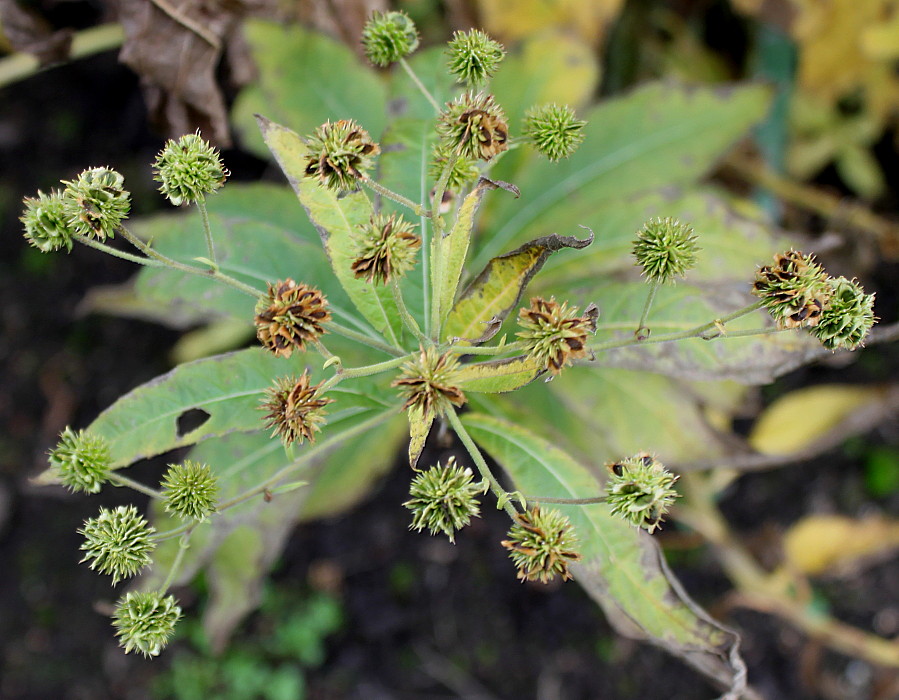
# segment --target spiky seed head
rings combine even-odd
[[[334,191],[350,191],[357,188],[359,180],[367,178],[367,172],[373,165],[373,157],[380,152],[379,146],[372,141],[367,131],[362,128],[353,120],[341,120],[333,123],[329,121],[319,127],[307,140],[308,152],[305,171],[306,177],[317,177],[322,186]]]
[[[469,31],[456,31],[448,45],[448,70],[456,77],[458,82],[464,83],[471,87],[477,88],[486,83],[488,79],[494,75],[505,54],[503,46],[479,29],[473,29]]]
[[[173,513],[184,519],[204,520],[216,510],[216,501],[218,493],[217,479],[208,465],[189,460],[179,464],[170,464],[162,483],[164,505],[166,512]]]
[[[307,343],[314,341],[326,331],[323,325],[331,318],[326,299],[320,291],[305,284],[288,279],[268,285],[268,295],[257,302],[255,320],[258,340],[275,355],[289,358],[295,349],[303,352]]]
[[[606,498],[612,514],[621,517],[634,526],[646,529],[650,533],[659,527],[668,509],[679,495],[673,487],[678,477],[667,470],[664,465],[648,453],[639,453],[631,457],[607,465],[609,472],[609,479],[606,486]]]
[[[508,125],[503,111],[491,94],[467,92],[447,105],[439,118],[437,129],[446,146],[451,151],[474,160],[480,159],[488,161],[508,148]]]
[[[447,143],[438,142],[434,147],[429,165],[429,174],[433,181],[437,183],[448,164],[452,161],[452,167],[447,182],[447,191],[457,192],[476,181],[480,175],[480,171],[477,165],[476,160],[464,155],[456,155],[455,160],[451,159],[452,149]]]
[[[366,56],[372,64],[381,67],[385,67],[407,56],[416,50],[419,44],[419,37],[414,23],[406,13],[399,11],[381,12],[375,10],[363,28],[361,40]]]
[[[529,108],[525,114],[523,129],[523,134],[544,157],[553,162],[569,157],[584,140],[583,130],[587,122],[579,119],[570,107],[553,103]]]
[[[74,492],[98,493],[108,478],[111,468],[111,458],[109,446],[105,439],[97,435],[81,430],[76,432],[67,426],[59,436],[59,442],[49,453],[49,464],[62,484]]]
[[[418,411],[425,418],[446,413],[451,409],[451,405],[462,406],[466,401],[465,395],[457,385],[459,370],[458,358],[449,353],[440,355],[433,346],[421,350],[417,358],[404,364],[401,376],[392,382],[392,386],[399,387],[401,395],[405,397],[404,409]]]
[[[48,196],[39,190],[36,198],[26,197],[23,201],[25,208],[20,219],[24,226],[24,236],[30,245],[45,253],[51,252],[64,248],[70,253],[73,246],[72,231],[68,221],[62,194],[53,189]]]
[[[83,171],[74,181],[64,181],[63,204],[69,227],[73,234],[96,238],[101,241],[114,237],[115,231],[127,217],[130,210],[130,195],[124,188],[124,177],[116,171],[106,167],[97,167]]]
[[[633,253],[647,280],[654,283],[665,283],[683,275],[695,265],[698,248],[692,227],[671,217],[648,219],[637,233],[633,246]]]
[[[830,302],[833,290],[828,276],[821,266],[816,263],[813,255],[805,255],[793,249],[785,253],[775,255],[775,261],[773,265],[761,267],[758,272],[751,292],[760,298],[779,328],[815,327],[819,323],[822,313]]]
[[[549,301],[539,297],[535,297],[531,299],[531,305],[520,309],[518,321],[523,330],[515,334],[524,341],[529,354],[554,375],[559,374],[563,368],[574,359],[588,356],[587,335],[595,333],[599,311],[595,304],[590,304],[583,315],[579,316],[577,307],[568,308],[567,303],[559,304],[552,297]]]
[[[150,553],[156,547],[151,535],[156,532],[138,512],[134,505],[116,507],[113,511],[101,507],[98,517],[86,520],[82,529],[77,531],[86,538],[80,549],[86,552],[80,563],[89,561],[91,570],[97,569],[100,573],[111,574],[113,584],[136,574],[143,568],[151,563]]]
[[[229,174],[222,162],[218,151],[197,133],[183,135],[179,140],[168,140],[158,155],[153,167],[155,172],[154,179],[160,182],[160,192],[176,206],[201,200],[207,195],[222,187]]]
[[[315,432],[321,430],[321,424],[325,423],[326,412],[323,407],[335,400],[320,395],[319,390],[322,383],[311,387],[308,369],[299,378],[285,377],[277,379],[273,387],[266,389],[262,409],[268,411],[266,427],[273,430],[272,436],[278,435],[286,446],[297,442],[301,445],[305,439],[314,442]]]
[[[113,617],[113,623],[120,646],[124,649],[126,654],[136,650],[148,658],[158,656],[168,642],[181,615],[181,609],[173,595],[165,596],[159,591],[144,592],[138,591],[131,591],[118,600]]]
[[[427,528],[432,536],[441,531],[454,543],[455,532],[468,525],[473,517],[479,517],[479,508],[478,495],[485,491],[486,485],[482,482],[474,482],[471,470],[457,465],[454,457],[450,457],[444,467],[439,464],[418,474],[412,481],[410,487],[410,500],[402,504],[413,512],[413,517],[410,528],[419,531]]]
[[[557,510],[543,510],[535,505],[529,511],[517,514],[515,523],[507,534],[508,539],[501,542],[502,546],[509,550],[509,555],[518,570],[517,578],[523,581],[536,581],[547,583],[558,575],[564,580],[572,579],[568,563],[579,561],[580,555],[576,549],[577,539],[569,519]]]
[[[861,286],[854,280],[849,280],[844,277],[830,279],[832,291],[829,301],[822,311],[816,323],[809,331],[826,347],[833,350],[840,348],[853,350],[863,345],[866,336],[877,320],[873,312],[874,294],[865,294]]]
[[[415,225],[406,221],[401,215],[379,213],[373,214],[368,224],[361,226],[359,235],[354,240],[356,257],[351,266],[356,278],[362,278],[377,284],[386,284],[393,276],[401,277],[414,267],[417,253],[421,245],[421,238],[414,233]]]

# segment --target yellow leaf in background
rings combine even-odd
[[[831,571],[847,570],[859,564],[861,560],[884,555],[899,545],[899,520],[876,516],[857,520],[844,516],[821,515],[806,517],[796,523],[786,534],[784,540],[784,551],[788,565],[806,574],[816,575]]]
[[[607,27],[618,15],[624,0],[478,0],[478,7],[485,29],[500,41],[514,41],[551,27],[562,28],[570,31],[595,46],[601,45]]]
[[[882,402],[884,395],[883,388],[846,385],[819,385],[791,392],[777,400],[759,416],[748,438],[749,444],[760,453],[786,455],[813,446],[816,441],[827,437],[829,432],[858,410],[868,405]]]

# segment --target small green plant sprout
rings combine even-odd
[[[402,505],[412,511],[413,516],[410,528],[419,531],[427,528],[432,536],[442,531],[449,539],[451,543],[455,543],[455,533],[468,525],[473,517],[479,517],[480,513],[478,495],[485,492],[489,485],[485,482],[475,482],[471,469],[463,468],[457,464],[454,457],[450,457],[445,465],[438,464],[418,474],[410,484],[410,499]]]
[[[308,343],[314,344],[325,331],[324,326],[331,318],[326,299],[320,291],[303,283],[298,283],[291,279],[287,279],[268,286],[268,293],[257,302],[255,320],[258,339],[262,345],[276,356],[289,358],[295,350],[303,353]]]
[[[155,172],[154,179],[160,183],[160,192],[175,206],[204,201],[206,196],[221,188],[229,175],[222,162],[217,150],[201,137],[199,131],[193,134],[187,134],[176,140],[169,140],[158,155],[153,167]]]
[[[497,104],[493,95],[486,93],[467,92],[448,104],[440,116],[437,127],[438,133],[451,152],[473,160],[489,161],[507,149],[509,140],[509,130],[505,114],[501,107]]]
[[[874,294],[866,294],[859,284],[854,280],[839,277],[830,279],[831,291],[829,301],[822,310],[816,324],[810,330],[811,334],[820,340],[824,346],[832,350],[841,349],[854,350],[863,345],[864,340],[876,321],[873,311]]]
[[[669,508],[679,495],[673,486],[678,477],[667,470],[664,465],[648,453],[639,453],[631,457],[607,465],[609,476],[606,488],[606,501],[612,513],[623,518],[636,527],[642,528],[652,533],[660,526]]]
[[[286,447],[295,443],[302,445],[305,440],[314,442],[315,434],[326,421],[324,407],[333,402],[332,398],[322,396],[320,392],[323,382],[316,385],[310,385],[310,376],[307,369],[299,378],[285,377],[277,379],[274,386],[265,390],[265,398],[261,408],[267,411],[266,420],[266,427],[272,429],[272,436],[279,436]]]
[[[65,186],[63,201],[64,209],[72,234],[78,236],[92,237],[101,242],[108,238],[112,238],[130,212],[130,193],[124,189],[124,178],[120,173],[107,167],[97,167],[83,171],[75,180],[62,182]]]
[[[75,432],[68,426],[59,436],[59,442],[49,453],[50,465],[59,481],[73,492],[98,493],[109,477],[111,460],[108,443],[102,437],[83,430]]]
[[[392,11],[384,13],[375,11],[364,26],[361,39],[365,54],[371,63],[380,67],[385,67],[401,60],[415,51],[419,44],[418,33],[413,21],[402,11]]]
[[[473,88],[480,88],[494,75],[505,54],[505,50],[501,44],[493,40],[483,31],[476,29],[468,31],[456,31],[448,45],[448,71],[457,78],[458,82],[464,83]]]
[[[543,510],[538,506],[533,506],[529,511],[517,513],[515,522],[507,534],[508,539],[501,542],[502,546],[509,551],[509,555],[518,570],[517,578],[523,581],[535,581],[546,583],[559,576],[565,581],[572,578],[568,565],[581,559],[576,549],[577,539],[569,519],[557,510]]]
[[[187,460],[180,464],[171,464],[162,482],[163,500],[166,512],[172,513],[183,519],[203,520],[216,511],[216,501],[218,493],[218,485],[214,474],[207,464]]]
[[[181,615],[181,609],[174,598],[155,591],[149,592],[132,591],[125,594],[117,603],[113,618],[113,625],[119,638],[120,646],[124,648],[126,654],[136,650],[148,658],[158,656],[167,644]]]
[[[52,252],[64,248],[70,253],[73,247],[73,235],[71,231],[62,194],[55,189],[48,195],[38,191],[36,198],[28,198],[24,200],[25,210],[20,219],[24,225],[25,237],[29,244],[44,253]]]
[[[523,125],[523,136],[547,159],[554,162],[570,157],[584,140],[583,129],[586,125],[586,121],[578,119],[575,113],[569,106],[552,103],[532,107],[525,114]]]
[[[421,238],[414,233],[415,225],[408,222],[400,215],[379,213],[373,215],[368,224],[362,226],[359,234],[355,241],[355,258],[351,266],[355,276],[377,284],[385,284],[397,277],[401,277],[414,268],[418,251],[421,246]]]
[[[380,152],[379,144],[374,143],[366,130],[362,128],[353,120],[340,120],[333,123],[327,122],[319,127],[308,140],[309,153],[305,173],[309,177],[317,178],[322,185],[334,191],[352,191],[358,187],[359,181],[368,179],[367,171],[373,167],[373,157]]]
[[[521,340],[523,346],[537,362],[539,366],[549,371],[553,376],[559,374],[564,367],[575,359],[589,356],[587,336],[595,333],[599,314],[598,308],[592,304],[588,306],[583,315],[579,317],[577,308],[569,308],[567,303],[558,304],[553,297],[549,301],[539,297],[531,298],[531,306],[520,309],[518,321],[523,330],[516,334]]]
[[[155,530],[137,511],[134,505],[117,507],[113,510],[101,508],[98,517],[87,520],[78,532],[84,535],[85,541],[80,548],[85,552],[82,562],[90,562],[90,569],[112,575],[113,585],[123,579],[132,577],[152,562],[150,554],[156,546],[152,536]]]

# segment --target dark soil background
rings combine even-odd
[[[98,497],[73,496],[58,488],[33,488],[28,479],[44,468],[46,452],[66,425],[83,427],[119,395],[169,369],[167,352],[178,335],[155,325],[80,313],[79,304],[88,288],[128,280],[134,266],[78,245],[70,255],[45,256],[24,244],[18,220],[22,198],[94,165],[114,166],[126,175],[138,215],[164,205],[154,191],[149,165],[163,141],[149,130],[136,77],[108,54],[48,71],[0,91],[0,426],[0,699],[5,700],[139,700],[152,697],[153,681],[187,645],[182,640],[153,662],[120,653],[106,614],[117,593],[79,561],[80,524],[100,506],[134,501],[130,494],[107,489]],[[536,586],[519,584],[499,542],[509,522],[490,509],[452,546],[444,540],[408,532],[408,514],[400,505],[407,495],[409,472],[397,467],[361,507],[345,517],[301,528],[290,541],[273,579],[276,589],[299,595],[323,586],[339,595],[345,615],[342,629],[327,640],[324,664],[307,671],[308,697],[321,699],[410,700],[437,698],[576,700],[601,698],[706,699],[717,694],[701,677],[662,651],[617,637],[578,585]],[[774,618],[725,605],[729,585],[711,555],[672,527],[662,534],[676,572],[695,600],[741,631],[752,684],[766,699],[898,698],[894,674],[828,652]],[[864,492],[857,462],[842,452],[781,470],[744,477],[728,495],[723,507],[733,523],[764,551],[766,534],[810,512],[896,512],[896,496],[875,501]],[[899,632],[899,562],[885,561],[848,580],[827,582],[822,587],[833,610],[844,620],[891,638]],[[899,368],[895,348],[870,348],[851,369],[811,368],[783,379],[784,388],[828,380],[883,381]],[[895,266],[881,266],[873,272],[880,314],[895,309]],[[235,151],[223,154],[236,179],[257,179],[265,166]],[[886,426],[862,441],[899,445],[896,426]],[[154,477],[164,468],[162,460],[136,466],[138,476]],[[203,599],[187,591],[188,616],[196,616]],[[252,618],[238,635],[255,629]]]

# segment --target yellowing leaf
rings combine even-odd
[[[501,393],[513,391],[533,381],[545,368],[541,367],[532,356],[523,356],[514,358],[463,365],[457,379],[459,385],[463,390],[490,393]]]
[[[820,385],[792,392],[774,402],[758,419],[749,437],[749,444],[758,451],[765,454],[790,454],[813,446],[816,441],[827,437],[828,433],[861,408],[882,401],[884,392],[881,388],[844,385]]]
[[[803,518],[790,529],[784,538],[784,550],[788,564],[806,574],[815,575],[838,569],[844,569],[857,563],[861,559],[884,554],[899,546],[899,520],[876,516],[857,520],[845,516],[821,515]]]

